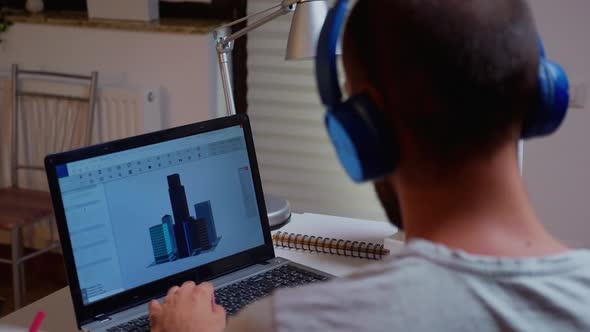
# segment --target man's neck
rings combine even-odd
[[[533,212],[516,162],[516,147],[507,146],[490,159],[475,161],[461,166],[454,174],[438,178],[430,184],[423,182],[418,184],[404,180],[403,169],[400,176],[392,180],[398,191],[405,228],[408,239],[420,238],[443,244],[451,248],[460,249],[473,254],[503,257],[530,257],[551,255],[566,251],[567,247],[557,241],[546,231]]]

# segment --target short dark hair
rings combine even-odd
[[[538,41],[533,19],[525,0],[359,0],[349,16],[344,37],[344,60],[354,66],[353,71],[362,72],[383,94],[388,106],[388,93],[393,92],[406,97],[403,109],[394,109],[395,128],[408,134],[420,153],[440,162],[454,162],[493,150],[499,142],[513,136],[515,128],[520,128],[526,114],[536,106],[539,57]],[[421,107],[420,99],[431,99],[437,107]]]

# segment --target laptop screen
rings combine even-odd
[[[56,167],[82,299],[86,305],[139,286],[263,245],[265,241],[262,228],[244,133],[240,125],[60,165]]]

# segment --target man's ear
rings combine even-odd
[[[378,109],[378,110],[383,111],[385,107],[385,103],[383,94],[375,87],[371,84],[370,83],[366,83],[366,84],[361,85],[359,91],[368,95]]]
[[[344,86],[346,95],[349,96],[352,94],[352,88],[351,84],[349,80],[345,80]]]

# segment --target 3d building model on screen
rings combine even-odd
[[[154,265],[201,254],[208,251],[214,250],[221,238],[217,234],[210,201],[201,202],[194,205],[195,214],[194,217],[189,214],[189,207],[184,188],[181,182],[179,174],[172,174],[167,177],[169,194],[172,211],[172,216],[167,214],[162,217],[160,224],[150,227],[149,232],[155,261]]]

